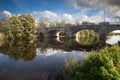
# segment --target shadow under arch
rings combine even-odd
[[[44,35],[42,32],[41,32],[39,32],[39,37],[42,37],[43,39]]]

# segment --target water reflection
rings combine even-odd
[[[53,48],[54,50],[61,49],[61,50],[69,52],[73,50],[82,51],[90,51],[94,49],[94,50],[103,48],[105,45],[105,43],[100,41],[95,38],[92,39],[95,39],[93,40],[92,41],[90,37],[90,39],[88,42],[88,39],[86,44],[80,41],[82,41],[86,42],[86,41],[85,37],[81,37],[80,39],[76,40],[76,38],[71,38],[73,39],[68,38],[64,38],[60,37],[62,38],[43,38],[45,39],[41,42],[42,41],[38,41],[38,47],[42,48],[41,49],[41,51],[45,52],[42,50],[45,50],[47,48]],[[95,40],[97,40],[95,41],[94,40]],[[82,43],[84,44],[81,44]]]
[[[87,54],[88,53],[83,51],[87,50],[88,51],[95,49],[94,50],[103,48],[106,44],[105,45],[105,41],[100,41],[98,42],[94,41],[97,39],[95,38],[94,38],[95,40],[88,39],[87,40],[88,43],[95,42],[96,43],[91,43],[94,45],[83,45],[85,44],[84,42],[86,40],[85,37],[80,37],[80,39],[76,40],[76,38],[70,39],[60,37],[62,38],[39,38],[38,42],[34,43],[30,43],[27,41],[6,42],[1,44],[0,49],[0,80],[63,80],[59,74],[62,69],[69,64],[69,61],[74,60],[72,61],[76,62],[83,59]],[[84,43],[84,44],[81,45],[81,43]],[[6,55],[8,56],[5,56]]]
[[[115,35],[111,36],[108,36],[108,39],[106,41],[107,44],[111,45],[118,44],[116,43],[120,42],[120,35]]]
[[[80,51],[76,51],[66,52],[61,50],[50,48],[46,48],[45,51],[42,51],[42,49],[38,47],[36,49],[36,44],[34,43],[31,44],[27,42],[22,41],[24,42],[8,42],[2,45],[0,48],[1,55],[0,56],[0,80],[62,80],[62,79],[59,74],[62,69],[67,65],[68,65],[69,61],[74,60],[75,62],[83,58],[86,54]],[[56,42],[55,41],[54,45],[61,45]],[[4,55],[8,55],[9,56],[4,56]],[[54,42],[50,42],[51,44]]]
[[[120,40],[120,36],[115,36],[109,37],[109,38],[106,42],[105,44],[105,41],[101,41],[95,36],[93,36],[88,39],[85,38],[87,37],[79,37],[79,39],[73,38],[71,39],[62,37],[52,38],[39,38],[41,39],[37,41],[39,42],[34,43],[30,43],[26,41],[6,42],[2,43],[1,47],[0,45],[0,50],[1,54],[8,55],[11,59],[16,60],[20,60],[29,61],[33,60],[36,56],[36,50],[37,52],[39,48],[40,53],[44,55],[48,56],[52,54],[54,54],[59,50],[65,51],[67,52],[71,52],[73,50],[79,51],[83,51],[100,50],[102,47],[103,49],[106,45],[106,43],[112,45],[118,43]]]
[[[76,37],[76,40],[78,43],[79,44],[87,46],[90,46],[98,43],[99,41],[99,37],[97,36],[92,36],[88,38],[89,37],[86,36],[82,37]]]
[[[35,43],[31,43],[31,45],[29,42],[25,41],[18,41],[14,42],[10,41],[12,42],[7,42],[3,44],[0,48],[0,50],[1,54],[8,55],[11,59],[18,60],[22,59],[22,60],[26,61],[30,61],[34,59],[36,55],[36,44]]]

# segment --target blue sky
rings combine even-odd
[[[49,20],[59,20],[57,21],[65,20],[70,23],[74,23],[76,19],[79,21],[93,21],[91,22],[98,21],[98,22],[102,21],[103,17],[103,9],[101,9],[102,7],[98,5],[97,6],[95,5],[94,4],[99,3],[103,4],[104,2],[98,2],[101,0],[97,0],[97,2],[95,3],[95,0],[91,0],[91,3],[89,3],[89,1],[87,0],[0,0],[0,18],[6,17],[6,16],[8,17],[9,15],[26,14],[32,14],[35,18],[37,22],[40,18],[40,17],[44,17],[48,19]],[[106,19],[107,21],[111,21],[111,14],[106,13],[108,14],[106,14]],[[105,5],[102,5],[102,6],[106,7],[106,5],[108,6],[112,6],[107,4],[110,2],[106,2]],[[110,0],[106,0],[108,1]],[[92,3],[92,5],[89,4],[91,4]]]
[[[5,10],[9,11],[14,14],[18,14],[31,13],[34,11],[42,11],[47,10],[57,12],[64,12],[68,11],[68,12],[75,9],[73,9],[73,8],[67,5],[65,0],[0,0],[0,12],[4,11]]]

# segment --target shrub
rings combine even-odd
[[[117,44],[117,46],[107,47],[102,50],[98,52],[92,51],[91,54],[87,55],[85,58],[83,63],[81,64],[79,63],[75,64],[71,64],[70,62],[70,64],[65,70],[63,74],[65,78],[66,76],[66,80],[120,80],[120,48]]]

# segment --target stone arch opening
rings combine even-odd
[[[120,30],[114,30],[110,32],[105,36],[107,37],[106,42],[106,44],[110,45],[119,44],[120,42]]]
[[[43,38],[44,36],[45,35],[41,32],[38,34],[40,35],[38,36]]]
[[[76,40],[79,44],[87,46],[90,46],[96,44],[100,41],[100,34],[94,30],[90,29],[83,29],[85,30],[80,30],[75,34]]]
[[[59,37],[65,37],[66,35],[66,33],[62,31],[60,31],[56,33],[56,36]]]

